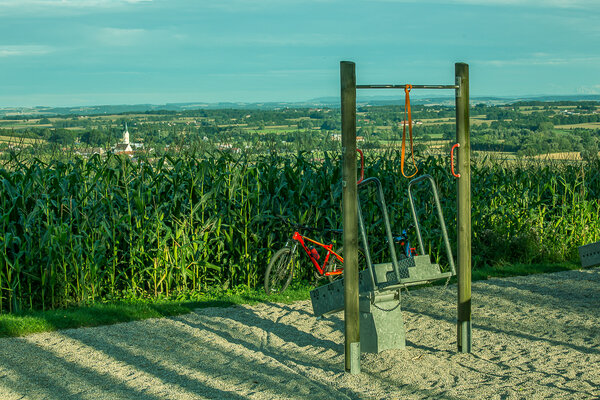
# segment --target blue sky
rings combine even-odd
[[[339,95],[339,61],[346,60],[356,61],[358,83],[452,84],[455,61],[470,64],[471,96],[511,96],[561,94],[600,94],[600,0],[226,0],[0,0],[0,106],[73,105],[240,101],[245,102],[280,101],[300,101],[318,97]]]

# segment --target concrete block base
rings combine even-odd
[[[405,329],[402,316],[399,298],[385,299],[374,304],[367,298],[360,298],[360,334],[361,352],[376,353],[390,349],[404,349],[406,341]]]

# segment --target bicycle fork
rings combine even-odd
[[[295,270],[293,263],[296,256],[297,248],[298,248],[298,244],[295,240],[291,246],[290,245],[290,241],[286,242],[286,247],[290,247],[290,251],[288,255],[287,259],[285,263],[286,266],[290,264],[292,264],[292,275],[294,274]],[[285,275],[286,268],[279,270],[279,273]],[[284,276],[280,276],[279,279],[283,279],[286,277]],[[293,275],[292,278],[293,280]]]

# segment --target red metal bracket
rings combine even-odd
[[[357,185],[361,183],[364,179],[364,155],[362,150],[357,148],[356,151],[360,154],[361,158],[360,165],[361,165],[360,178],[357,182]]]
[[[460,145],[461,144],[457,143],[452,146],[450,154],[451,158],[451,171],[452,175],[456,178],[460,178],[460,174],[456,174],[454,168],[454,150],[458,147],[460,147]]]

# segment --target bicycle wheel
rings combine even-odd
[[[358,250],[358,265],[359,271],[367,268],[367,264],[365,254],[363,249],[359,247]],[[335,260],[330,263],[327,268],[327,271],[333,271],[343,266],[341,264],[335,257]],[[344,274],[339,274],[337,275],[329,275],[328,278],[330,282],[332,282],[340,278]],[[343,258],[343,247],[341,247],[338,254],[340,254]]]
[[[280,293],[284,291],[290,284],[293,276],[294,264],[293,260],[294,256],[290,247],[284,247],[275,253],[267,267],[265,274],[264,287],[267,294]]]

